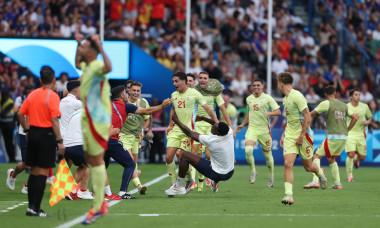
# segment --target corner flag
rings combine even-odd
[[[57,176],[56,177],[50,189],[51,193],[50,199],[49,202],[50,206],[53,206],[70,193],[77,187],[77,185],[71,172],[65,160],[66,159],[62,159],[59,165],[58,170],[55,176]]]

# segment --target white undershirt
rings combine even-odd
[[[212,169],[216,172],[220,174],[226,174],[234,169],[234,143],[233,132],[231,128],[226,136],[210,135],[200,135],[199,138],[200,142],[208,148],[210,152],[211,158],[211,163]]]

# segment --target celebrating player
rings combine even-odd
[[[281,139],[280,144],[284,149],[284,160],[285,171],[284,175],[285,183],[285,196],[282,200],[282,203],[291,205],[294,204],[293,193],[293,167],[295,160],[299,154],[301,155],[303,164],[306,171],[315,173],[319,177],[322,190],[326,188],[327,180],[322,170],[316,164],[312,163],[313,143],[312,138],[313,132],[310,128],[311,118],[306,99],[299,91],[293,89],[292,85],[293,81],[292,75],[287,72],[278,74],[277,79],[278,87],[285,96],[283,100],[284,109],[286,113],[287,125]]]
[[[357,121],[357,116],[353,114],[351,110],[349,110],[346,104],[336,99],[336,88],[330,85],[325,88],[325,96],[327,100],[320,103],[311,113],[311,117],[314,117],[318,114],[325,113],[326,125],[327,127],[326,138],[319,147],[313,157],[313,162],[320,168],[320,159],[326,155],[326,156],[331,168],[332,175],[334,179],[334,184],[329,188],[336,189],[341,189],[342,187],[340,179],[338,164],[335,162],[335,158],[341,154],[346,144],[347,136],[348,132],[350,131]],[[303,187],[306,189],[315,188],[319,188],[318,177],[313,173],[313,181]],[[349,126],[347,127],[346,117],[352,117]]]
[[[213,180],[211,184],[211,187],[214,192],[218,192],[219,181],[225,181],[231,178],[234,172],[234,143],[233,130],[226,123],[222,122],[217,123],[211,119],[199,115],[196,120],[205,121],[212,125],[211,135],[200,135],[199,133],[191,131],[188,127],[181,122],[175,113],[173,113],[172,119],[178,127],[188,136],[194,140],[200,142],[210,150],[210,160],[206,160],[206,159],[189,152],[183,152],[181,160],[180,160],[178,177],[175,183],[167,190],[164,192],[169,196],[182,195],[187,193],[186,189],[182,186],[186,173],[189,168],[189,164],[193,165],[200,173]]]
[[[245,138],[245,152],[247,161],[251,169],[251,175],[249,180],[251,184],[255,183],[257,173],[255,167],[253,152],[254,147],[257,142],[258,141],[262,148],[269,172],[269,179],[267,185],[270,188],[274,186],[274,162],[271,150],[272,143],[272,139],[269,125],[271,116],[277,116],[281,115],[280,107],[272,97],[264,93],[263,92],[264,85],[262,79],[255,79],[253,82],[254,93],[246,98],[246,102],[249,110],[242,124],[237,127],[238,132],[245,126],[248,121],[249,116],[249,126]]]
[[[367,104],[360,102],[360,90],[357,88],[355,88],[349,92],[351,102],[347,104],[349,110],[350,110],[359,117],[357,122],[352,129],[348,134],[345,150],[347,154],[346,165],[346,170],[348,178],[348,182],[353,182],[353,163],[355,162],[357,168],[359,164],[359,160],[362,161],[366,158],[367,151],[366,142],[366,128],[371,122],[372,118],[372,114]]]
[[[194,89],[188,88],[187,83],[187,77],[185,73],[181,72],[178,72],[173,75],[173,84],[176,89],[176,91],[172,93],[173,104],[170,115],[172,116],[175,110],[181,122],[185,124],[187,127],[191,128],[191,122],[194,108],[196,107],[197,103],[201,105],[206,111],[209,116],[216,122],[218,121],[215,115],[212,110],[207,104],[203,97],[199,92]],[[169,176],[170,176],[173,185],[176,180],[176,175],[175,171],[176,167],[174,160],[174,154],[180,159],[183,152],[192,150],[190,144],[191,140],[188,136],[183,133],[179,127],[175,125],[174,128],[171,120],[168,127],[166,131],[167,137],[166,162]]]

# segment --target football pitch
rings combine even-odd
[[[219,192],[215,193],[208,187],[204,186],[203,193],[192,190],[189,194],[170,198],[165,195],[164,191],[170,187],[170,181],[166,173],[166,166],[162,164],[147,164],[138,166],[142,171],[141,182],[151,184],[148,188],[146,195],[142,196],[135,192],[136,200],[111,201],[108,215],[94,223],[91,227],[139,227],[143,228],[172,227],[291,227],[380,227],[380,167],[362,167],[354,170],[355,183],[346,183],[345,167],[341,167],[340,171],[343,189],[339,190],[328,189],[324,190],[318,189],[304,190],[303,185],[311,181],[311,174],[305,172],[303,167],[298,166],[294,167],[294,196],[295,204],[291,206],[281,204],[281,200],[284,195],[283,172],[283,166],[275,166],[275,185],[273,189],[267,188],[267,168],[263,166],[257,166],[258,176],[255,184],[249,184],[248,180],[250,173],[248,166],[239,165],[235,167],[235,173],[231,179],[226,182],[220,182]],[[50,184],[47,186],[41,208],[54,216],[49,218],[25,217],[27,205],[27,196],[21,193],[22,186],[27,181],[28,175],[24,173],[20,174],[17,178],[15,191],[9,191],[5,184],[7,168],[14,168],[15,164],[0,164],[0,227],[81,227],[81,219],[88,210],[91,204],[91,200],[69,201],[64,199],[52,208],[48,205]],[[112,191],[117,194],[120,186],[122,171],[122,167],[117,164],[111,164],[108,171]],[[325,167],[329,187],[332,183],[332,178],[329,167]],[[132,182],[128,191],[135,190]]]

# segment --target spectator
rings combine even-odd
[[[234,94],[239,96],[240,97],[244,94],[242,93],[247,93],[247,88],[250,83],[246,80],[243,78],[243,74],[237,74],[235,78],[232,80],[231,87],[229,88]]]
[[[209,61],[208,67],[203,70],[209,73],[209,77],[212,78],[214,78],[219,80],[223,77],[222,73],[220,69],[217,65],[218,65],[216,61]]]
[[[169,46],[168,51],[169,58],[171,58],[172,59],[175,54],[178,54],[182,56],[183,58],[184,54],[184,50],[183,47],[179,46],[177,38],[174,37],[171,41],[171,45]]]
[[[316,94],[313,87],[309,87],[308,91],[305,97],[308,101],[308,102],[316,104],[320,101],[320,98],[318,94]]]
[[[167,52],[163,49],[162,49],[158,52],[158,56],[157,61],[159,62],[166,67],[170,69],[172,69],[172,63],[168,57]]]
[[[258,61],[259,63],[263,63],[266,55],[267,55],[265,50],[264,47],[264,42],[260,37],[260,36],[259,32],[255,31],[253,32],[253,36],[250,41],[251,47],[251,59],[253,63],[257,62]]]
[[[87,19],[86,22],[86,26],[84,31],[83,32],[86,36],[90,36],[91,35],[96,34],[97,30],[96,29],[93,25],[93,20],[89,19]],[[133,38],[133,33],[132,36]]]
[[[324,89],[329,83],[324,77],[323,75],[319,74],[318,78],[318,82],[314,85],[313,84],[313,88],[315,92],[319,97],[324,98]]]
[[[0,104],[1,108],[0,117],[0,126],[2,134],[4,139],[5,145],[9,160],[9,162],[16,162],[15,157],[15,147],[13,137],[13,133],[15,129],[14,116],[13,108],[14,106],[14,102],[10,96],[9,91],[6,89],[2,89],[1,92],[1,97]]]
[[[109,10],[109,18],[114,21],[120,21],[122,17],[123,6],[120,0],[111,0]]]
[[[380,116],[379,105],[378,105],[376,100],[374,99],[372,99],[369,103],[369,107],[372,114],[372,116],[373,120],[371,122],[369,126],[370,130],[379,129],[380,123]]]
[[[312,54],[312,51],[314,48],[315,43],[313,38],[310,36],[309,35],[309,30],[306,26],[303,30],[302,36],[300,37],[299,38],[302,47],[305,48],[306,54]]]
[[[151,16],[150,25],[153,26],[158,22],[161,22],[162,25],[163,21],[164,17],[165,19],[165,7],[164,3],[160,0],[152,0],[152,5],[153,7],[151,12]]]
[[[338,52],[336,44],[336,37],[333,35],[332,34],[329,38],[329,43],[321,47],[319,56],[319,60],[322,65],[326,65],[329,66],[333,65],[337,63],[338,56]]]
[[[68,17],[65,17],[63,22],[64,23],[60,25],[60,31],[62,35],[64,38],[68,38],[71,37],[72,33],[71,31],[70,20]]]
[[[272,71],[275,75],[279,75],[277,74],[287,71],[289,67],[286,61],[282,58],[282,54],[281,53],[277,53],[275,59],[272,63]]]
[[[298,39],[296,39],[295,42],[294,48],[290,49],[290,54],[292,57],[293,53],[297,53],[298,58],[297,62],[301,63],[302,61],[302,63],[306,60],[305,56],[306,58],[306,53],[304,48],[302,48],[301,43],[302,42]],[[309,56],[311,56],[310,54]]]
[[[136,25],[138,13],[137,6],[137,0],[126,0],[125,3],[125,5],[124,18],[128,18],[132,27],[134,28]]]
[[[361,88],[360,101],[368,104],[373,98],[373,95],[368,91],[368,87],[366,83],[362,83]]]
[[[281,40],[277,43],[277,48],[278,50],[281,54],[283,59],[288,61],[290,58],[290,47],[291,49],[290,43],[286,38],[286,34],[282,34],[281,36]]]
[[[66,86],[68,82],[68,74],[66,72],[62,72],[59,77],[59,78],[56,82],[57,87],[57,91],[60,92],[66,90]]]
[[[149,35],[155,39],[157,39],[162,35],[166,32],[165,31],[162,26],[162,22],[161,21],[157,21],[157,24],[156,22],[155,26],[150,27],[148,31],[149,31]]]
[[[306,63],[305,61],[303,65],[305,68],[307,73],[309,73],[309,74],[314,71],[318,69],[319,67],[317,63],[315,61],[314,63],[314,58],[310,55],[308,55],[306,59],[307,59]]]

